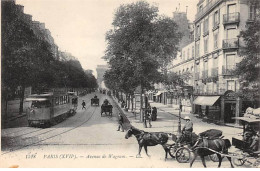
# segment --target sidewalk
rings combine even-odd
[[[157,120],[152,122],[152,128],[145,128],[142,122],[140,122],[140,114],[135,115],[130,111],[126,111],[120,107],[119,107],[121,112],[125,115],[125,119],[130,122],[126,124],[125,129],[129,129],[131,125],[141,130],[143,130],[149,132],[163,132],[172,133],[176,134],[178,129],[179,110],[176,108],[169,107],[165,105],[158,103],[150,102],[150,105],[157,108]],[[194,124],[194,132],[198,134],[199,133],[205,131],[209,129],[218,129],[222,131],[224,136],[230,139],[234,136],[238,135],[237,134],[242,132],[242,130],[234,127],[230,126],[217,125],[213,123],[209,123],[202,121],[202,118],[197,118],[196,115],[192,114],[189,112],[181,112],[181,126],[183,127],[185,123],[184,119],[182,119],[186,116],[189,116]],[[114,98],[116,103],[120,106],[120,103],[118,103],[118,100]],[[149,124],[146,125],[149,126]]]

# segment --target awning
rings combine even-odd
[[[162,91],[158,91],[155,95],[156,96],[160,96],[158,95],[162,94]]]
[[[241,120],[251,123],[256,122],[260,123],[260,119],[256,119],[244,117],[232,117],[232,119]]]
[[[158,96],[163,93],[168,92],[166,91],[159,91],[154,95],[157,96]]]
[[[218,100],[220,96],[199,96],[194,100],[193,104],[208,106],[213,106],[217,100]]]

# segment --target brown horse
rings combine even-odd
[[[169,137],[168,136],[169,134],[161,132],[146,132],[142,130],[136,129],[138,128],[131,127],[127,132],[125,136],[126,140],[127,139],[133,135],[135,136],[138,142],[139,146],[139,151],[137,155],[137,157],[140,157],[142,155],[140,154],[143,146],[145,150],[147,156],[150,157],[148,154],[147,147],[148,146],[155,146],[159,144],[162,145],[167,155],[167,149],[166,144],[168,140]]]
[[[194,153],[194,157],[191,161],[190,164],[190,168],[198,155],[199,156],[200,156],[203,166],[206,168],[205,158],[204,157],[209,155],[216,154],[219,160],[219,164],[218,167],[220,167],[222,162],[223,157],[220,154],[216,153],[217,152],[224,154],[228,154],[228,150],[231,146],[230,140],[226,139],[219,138],[215,139],[204,139],[200,137],[197,141],[193,147]],[[234,167],[231,161],[231,157],[227,157],[227,158],[230,162],[232,168]],[[211,151],[212,150],[214,150],[214,151]]]

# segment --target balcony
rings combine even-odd
[[[222,46],[223,50],[235,49],[239,48],[239,39],[237,38],[233,38],[235,39],[227,39],[223,40],[223,42]]]
[[[211,76],[213,77],[217,77],[218,75],[218,67],[214,67],[216,68],[212,68],[211,71]]]
[[[234,75],[234,71],[236,67],[236,65],[225,65],[227,66],[222,66],[222,75]]]
[[[195,80],[199,80],[200,78],[200,73],[198,72],[196,73],[195,74]]]
[[[238,12],[234,13],[224,14],[223,17],[223,23],[224,25],[231,24],[238,24],[240,21],[240,13]]]
[[[201,9],[203,10],[198,11],[196,15],[195,16],[195,22],[196,22],[203,17],[203,15],[207,13],[213,9],[220,3],[224,0],[213,0],[209,2],[206,6]]]

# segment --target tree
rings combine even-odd
[[[177,26],[175,22],[168,17],[158,15],[158,8],[155,6],[150,6],[147,2],[139,1],[138,2],[120,6],[116,11],[113,22],[114,29],[108,30],[106,37],[108,44],[105,58],[108,62],[113,70],[110,74],[114,74],[118,77],[114,81],[119,81],[119,84],[117,83],[119,89],[135,89],[139,84],[141,87],[142,93],[144,88],[149,89],[154,86],[153,84],[162,80],[162,72],[165,72],[167,64],[174,58],[175,58],[178,50],[178,44],[181,38],[181,34],[176,32]],[[141,106],[142,104],[142,98],[141,100]]]
[[[248,22],[246,26],[246,30],[241,31],[240,35],[243,39],[244,43],[244,46],[240,48],[240,55],[242,59],[240,63],[238,63],[237,68],[235,72],[239,77],[241,90],[241,94],[247,98],[248,99],[253,100],[257,100],[257,98],[259,102],[260,84],[259,85],[260,80],[260,54],[259,56],[260,48],[260,29],[259,31],[260,25],[260,5],[259,7],[260,3],[258,0],[250,0],[250,4],[254,6],[255,8],[255,18],[253,22]]]

